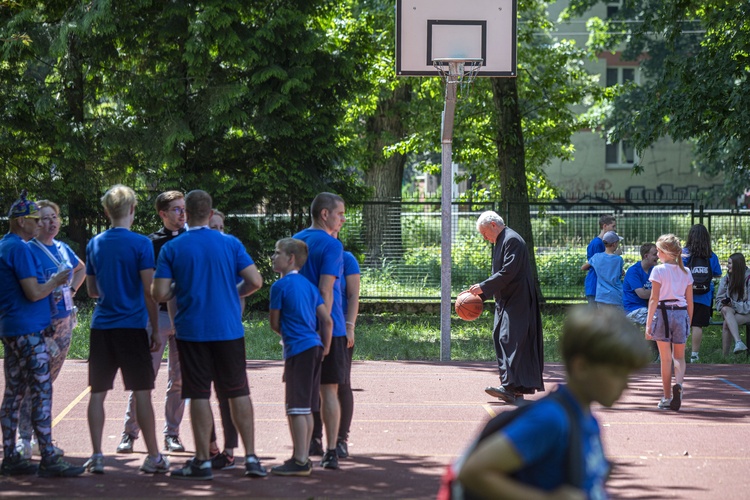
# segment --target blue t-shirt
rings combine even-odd
[[[294,235],[294,239],[300,239],[308,245],[308,260],[299,272],[318,288],[321,275],[331,275],[336,277],[333,288],[333,302],[331,315],[333,322],[333,337],[340,337],[346,335],[345,317],[343,312],[341,298],[341,278],[343,274],[343,246],[341,242],[324,231],[319,229],[308,228]]]
[[[547,491],[553,491],[564,484],[569,441],[570,423],[566,410],[557,401],[547,398],[540,401],[520,417],[508,424],[501,431],[514,447],[522,459],[523,467],[514,474],[520,482]],[[603,499],[607,497],[604,485],[608,467],[602,448],[598,423],[590,412],[585,413],[564,385],[558,390],[563,391],[563,395],[573,402],[577,412],[583,445],[584,471],[583,489],[589,499]]]
[[[28,246],[20,236],[8,232],[0,241],[0,301],[0,337],[14,337],[42,331],[50,324],[50,305],[48,300],[41,300],[34,302],[28,300],[19,281],[29,278],[36,278],[38,283],[43,283],[44,279],[38,262],[34,257]]]
[[[48,246],[37,240],[33,240],[28,244],[36,259],[40,262],[42,274],[47,282],[54,274],[58,272],[58,267],[57,263],[53,261],[47,253],[48,252],[60,263],[71,270],[78,266],[79,261],[77,257],[70,247],[63,242],[53,240],[53,245]],[[51,318],[58,319],[68,317],[72,311],[66,309],[63,297],[54,306],[53,310],[57,310]],[[38,245],[45,247],[47,251],[42,250]],[[54,294],[50,294],[50,301],[54,301],[52,300]]]
[[[693,294],[693,304],[702,304],[713,308],[712,300],[714,289],[713,279],[710,283],[710,288],[708,293],[702,294]],[[722,269],[717,255],[712,252],[709,262],[713,277],[721,277],[722,273]],[[683,248],[683,264],[686,268],[690,256],[688,248]]]
[[[352,275],[357,275],[362,274],[357,260],[351,252],[345,251],[344,254],[344,259],[343,276],[341,282],[342,310],[345,318],[346,318],[348,307],[346,277]]]
[[[175,321],[176,337],[182,341],[201,342],[236,340],[245,336],[237,290],[238,276],[243,270],[254,263],[242,244],[236,237],[203,227],[190,229],[179,237],[171,240],[162,247],[159,255],[155,278],[166,278],[174,281],[177,310]]]
[[[596,296],[596,282],[597,284],[596,271],[591,267],[588,272],[585,279],[585,296]],[[587,248],[587,262],[594,254],[605,252],[605,247],[602,239],[597,235],[590,243]]]
[[[599,303],[609,304],[622,306],[623,302],[622,283],[621,279],[623,266],[623,260],[621,256],[614,254],[609,254],[602,252],[594,255],[588,260],[592,267],[596,270],[597,282],[595,301]]]
[[[139,329],[146,328],[148,317],[140,271],[154,268],[154,255],[152,242],[146,237],[121,227],[113,227],[98,235],[89,241],[86,250],[86,275],[95,277],[99,293],[91,323],[91,328],[100,329]]]
[[[623,291],[623,302],[624,310],[628,313],[640,308],[648,307],[648,299],[641,299],[635,292],[636,289],[642,288],[650,290],[652,285],[649,279],[651,268],[647,273],[643,268],[641,262],[637,262],[629,267],[625,275],[622,287]]]
[[[323,346],[321,339],[317,331],[317,321],[316,308],[324,303],[324,302],[317,288],[306,278],[298,273],[290,273],[273,283],[271,287],[269,310],[280,310],[280,329],[284,346],[284,360],[317,346]]]

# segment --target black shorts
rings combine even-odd
[[[322,365],[321,380],[321,385],[326,384],[343,384],[347,379],[347,366],[346,362],[347,340],[346,336],[342,336],[332,338],[331,345],[328,355],[324,357]]]
[[[126,390],[134,391],[153,390],[155,379],[149,340],[146,329],[92,329],[90,331],[89,380],[92,393],[104,392],[112,389],[117,370],[121,370],[123,382]]]
[[[306,350],[285,360],[284,367],[285,394],[286,410],[287,415],[306,415],[320,410],[320,378],[322,367],[323,348],[318,346]]]
[[[178,352],[182,376],[182,390],[181,394],[183,399],[209,399],[211,394],[211,385],[213,381],[217,396],[229,399],[249,395],[249,387],[247,379],[245,352],[245,338],[226,341],[192,342],[177,339]]]
[[[351,385],[351,371],[353,356],[354,347],[346,347],[345,362],[346,363],[345,370],[345,378],[341,385]]]
[[[700,327],[705,327],[709,325],[713,310],[710,306],[707,306],[702,304],[694,303],[693,306],[693,314],[691,322],[691,326]]]

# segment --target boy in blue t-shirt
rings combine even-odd
[[[274,271],[279,272],[282,277],[271,286],[269,316],[271,329],[282,337],[285,365],[284,373],[286,409],[293,442],[293,456],[283,464],[272,468],[272,474],[291,476],[309,476],[312,470],[312,463],[309,458],[309,446],[313,431],[313,411],[318,411],[320,404],[320,379],[322,358],[329,353],[333,323],[318,289],[306,278],[298,273],[308,257],[307,245],[302,241],[290,237],[277,241],[272,259]]]
[[[609,468],[603,452],[598,423],[589,407],[593,401],[609,408],[619,399],[628,382],[629,374],[647,364],[650,358],[649,350],[642,334],[619,309],[579,306],[572,309],[566,319],[560,342],[561,351],[566,370],[566,385],[560,387],[561,397],[570,403],[577,420],[572,421],[562,402],[548,397],[539,401],[496,433],[481,441],[454,469],[462,487],[469,492],[488,498],[529,498],[552,493],[558,498],[608,498],[604,485]],[[581,463],[569,467],[570,446],[580,446]],[[572,424],[578,427],[579,442],[570,442]],[[581,477],[573,480],[565,470],[579,469]]]
[[[622,286],[623,267],[624,263],[622,257],[615,253],[622,238],[614,231],[610,231],[601,236],[605,247],[605,252],[594,254],[587,263],[582,266],[583,271],[589,268],[595,269],[596,273],[596,287],[595,304],[623,307]]]
[[[600,233],[592,239],[587,248],[587,262],[595,254],[605,252],[605,247],[602,238],[608,231],[616,231],[616,220],[614,216],[607,214],[600,216],[599,221]],[[584,283],[585,287],[585,293],[588,303],[594,305],[596,293],[597,279],[595,270],[591,267],[587,268],[583,265],[582,270],[588,270]]]

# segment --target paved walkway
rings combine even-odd
[[[162,497],[218,495],[287,498],[434,498],[444,466],[457,455],[489,417],[508,408],[484,395],[483,387],[496,381],[496,372],[491,363],[355,362],[353,369],[356,408],[350,443],[351,460],[342,461],[341,471],[315,470],[310,478],[245,479],[241,468],[216,473],[212,482],[179,481],[163,476],[154,477],[137,472],[146,452],[142,440],[137,440],[133,455],[116,455],[127,396],[119,382],[104,402],[108,418],[104,434],[107,473],[103,476],[87,475],[74,479],[0,478],[0,497],[22,496],[67,497]],[[635,376],[630,388],[614,409],[594,408],[602,426],[606,453],[615,464],[608,491],[616,498],[745,499],[750,495],[750,373],[746,365],[689,365],[684,406],[680,413],[656,410],[661,384],[656,364]],[[266,466],[277,465],[291,455],[291,442],[284,412],[281,361],[248,361],[248,371],[255,411],[257,451]],[[67,361],[55,386],[53,437],[73,463],[83,463],[91,451],[85,412],[88,400],[86,362]],[[163,400],[167,371],[161,367],[154,399],[158,429],[163,427]],[[559,364],[548,364],[544,373],[548,390],[563,379],[563,370]],[[194,450],[187,412],[181,436],[188,450]],[[172,454],[172,464],[181,465],[191,454]],[[213,410],[218,423],[218,408]]]

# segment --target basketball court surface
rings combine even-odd
[[[41,479],[34,477],[0,477],[0,497],[175,497],[221,495],[260,498],[434,498],[444,466],[456,457],[490,416],[509,408],[484,394],[484,386],[497,383],[497,373],[492,363],[382,362],[354,362],[352,378],[355,395],[355,413],[350,440],[351,459],[341,461],[341,470],[331,471],[316,467],[309,478],[272,477],[253,479],[243,477],[244,468],[215,472],[213,481],[187,481],[139,473],[138,468],[146,455],[142,438],[136,441],[133,455],[116,455],[127,397],[118,380],[105,401],[107,420],[104,434],[105,474],[66,479]],[[601,424],[606,454],[615,465],[608,488],[612,498],[745,499],[750,488],[750,372],[747,365],[688,365],[683,408],[678,412],[657,410],[661,384],[657,364],[634,375],[632,385],[613,409],[593,408]],[[257,453],[268,468],[291,457],[291,441],[284,412],[281,361],[248,361],[247,370],[255,412]],[[88,398],[86,361],[68,360],[54,386],[53,438],[73,464],[82,464],[91,452],[86,416]],[[153,399],[159,433],[163,426],[166,367],[161,366]],[[183,465],[194,449],[188,411],[180,433],[188,452],[170,455],[173,467]],[[560,364],[547,364],[544,383],[550,391],[564,378]],[[218,406],[213,407],[220,445],[222,441]]]

